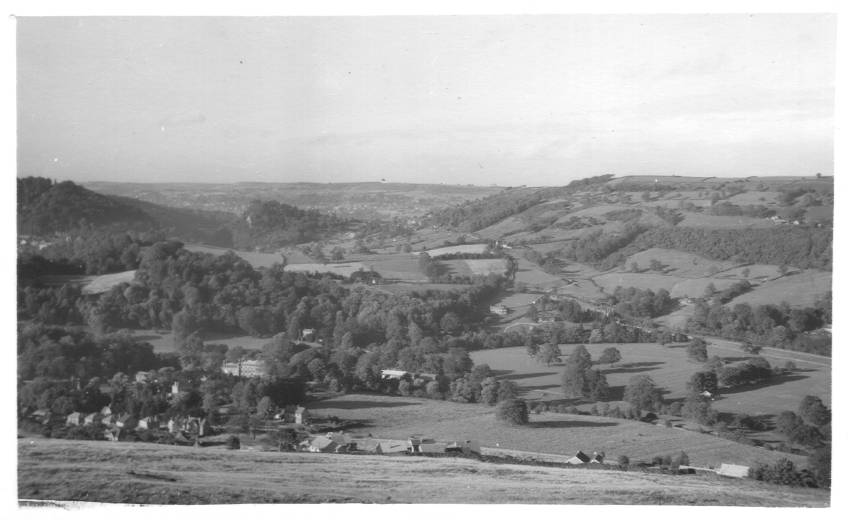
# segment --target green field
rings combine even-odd
[[[792,488],[709,475],[676,476],[652,473],[487,463],[469,459],[392,456],[233,451],[211,448],[200,449],[159,445],[35,439],[18,440],[18,498],[27,499],[162,504],[369,503],[681,504],[690,505],[828,507],[830,499],[829,491]]]
[[[777,304],[784,301],[793,307],[805,307],[814,305],[815,300],[832,290],[832,273],[827,271],[805,270],[763,283],[749,292],[737,297],[728,303],[727,306],[733,306],[739,303],[746,303],[753,305]]]
[[[786,410],[796,410],[804,395],[816,395],[826,403],[830,401],[831,362],[828,358],[767,348],[762,354],[771,364],[781,366],[791,359],[800,370],[794,374],[779,377],[770,384],[724,392],[713,402],[714,408],[722,412],[774,415]],[[619,349],[623,359],[612,368],[605,365],[598,366],[606,375],[613,399],[620,399],[624,387],[633,375],[642,374],[652,377],[657,385],[667,390],[666,398],[683,398],[686,394],[686,384],[693,373],[701,370],[701,365],[688,360],[683,346],[663,346],[656,344],[588,344],[587,349],[595,360],[605,348],[613,346]],[[565,398],[560,388],[563,365],[545,366],[530,358],[522,347],[476,351],[470,354],[476,364],[486,363],[503,377],[513,380],[525,390],[527,399],[558,400]],[[741,359],[746,356],[732,341],[711,340],[708,349],[708,356],[717,355],[726,358]],[[561,349],[565,356],[574,350],[575,345],[562,345]]]
[[[580,449],[586,453],[605,451],[607,459],[614,460],[620,455],[627,455],[633,460],[650,461],[654,455],[662,455],[681,450],[687,451],[692,465],[711,466],[732,462],[744,464],[774,461],[784,456],[802,464],[805,458],[745,445],[706,434],[632,421],[585,415],[574,415],[549,412],[531,415],[531,424],[523,427],[505,425],[494,416],[494,408],[481,404],[467,404],[417,398],[364,394],[350,394],[307,404],[313,415],[330,415],[366,424],[350,431],[371,435],[376,438],[405,439],[412,434],[420,434],[442,440],[474,439],[487,447],[570,456]]]
[[[161,353],[173,352],[176,350],[174,345],[173,334],[169,331],[160,331],[149,329],[131,330],[130,332],[137,341],[143,341],[151,344],[154,348],[154,352]],[[271,338],[259,338],[246,335],[235,336],[231,335],[220,335],[209,333],[204,335],[204,344],[224,344],[229,346],[227,347],[241,346],[246,349],[253,350],[253,349],[260,350],[263,346],[271,341]]]

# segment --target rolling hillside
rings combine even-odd
[[[563,468],[491,463],[459,458],[422,458],[418,457],[234,451],[212,448],[199,449],[159,445],[55,440],[26,438],[18,440],[18,498],[154,504],[340,503],[486,503],[563,504],[656,504],[746,506],[827,507],[830,500],[828,491],[783,487],[757,482],[706,475],[677,476],[629,471]]]

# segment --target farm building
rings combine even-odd
[[[747,478],[749,474],[749,467],[747,466],[738,465],[722,463],[720,467],[717,471],[718,476],[719,475],[737,478]]]
[[[403,453],[408,451],[408,447],[407,443],[403,441],[391,440],[379,440],[379,446],[380,452],[384,454],[395,453]]]
[[[356,439],[354,442],[356,450],[368,453],[380,454],[382,453],[381,446],[380,442],[374,439],[370,438],[366,438],[364,439]]]
[[[314,437],[303,442],[302,446],[307,451],[315,453],[334,453],[339,445],[327,437]]]
[[[593,455],[591,458],[590,462],[593,463],[600,463],[600,464],[604,462],[605,453],[603,452],[596,452],[594,451]]]
[[[585,454],[581,451],[577,451],[575,455],[571,458],[566,461],[567,464],[576,465],[590,463],[591,458]]]
[[[102,417],[99,413],[92,413],[87,415],[86,415],[84,419],[84,424],[86,425],[99,423],[101,421]]]
[[[446,449],[447,452],[461,452],[467,455],[471,453],[481,454],[481,449],[479,441],[469,440],[464,441],[456,441],[448,443]]]

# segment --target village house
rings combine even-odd
[[[159,420],[155,417],[150,416],[139,419],[138,424],[136,428],[138,430],[146,430],[155,429],[159,427]]]
[[[79,412],[73,412],[67,416],[66,421],[66,425],[78,426],[82,424],[84,419],[82,414]]]
[[[505,305],[501,304],[498,304],[490,306],[490,312],[501,316],[507,315],[509,312],[509,310]]]
[[[385,369],[381,371],[381,378],[385,380],[399,380],[409,375],[412,376],[412,374],[406,371],[400,370],[389,369]]]
[[[86,425],[95,424],[100,422],[102,418],[101,414],[97,413],[92,413],[85,416],[84,420],[84,424]]]
[[[225,362],[222,366],[222,372],[239,377],[265,377],[268,373],[264,360],[240,360],[236,362]]]
[[[312,328],[306,328],[301,331],[300,341],[307,342],[316,342],[316,329]]]
[[[124,428],[129,429],[134,426],[136,421],[134,419],[130,414],[124,413],[117,418],[115,422],[115,426],[119,428]]]
[[[297,424],[304,425],[308,424],[309,420],[309,413],[307,409],[301,406],[297,406],[295,410],[294,417],[294,422]]]

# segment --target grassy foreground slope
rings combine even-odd
[[[155,445],[24,438],[19,441],[18,498],[139,503],[300,503],[335,502],[398,503],[544,503],[567,504],[650,504],[827,507],[830,498],[827,491],[789,488],[757,482],[711,476],[678,476],[644,473],[486,463],[468,459],[440,458],[233,451]]]

